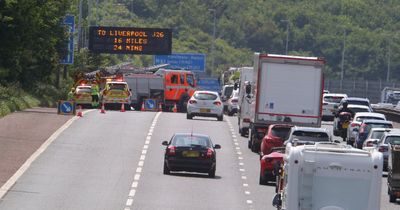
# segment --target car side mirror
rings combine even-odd
[[[167,146],[168,146],[168,141],[164,141],[163,140],[162,145]]]
[[[219,144],[215,144],[214,147],[214,149],[221,149],[221,146]]]

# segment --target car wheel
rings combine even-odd
[[[192,115],[187,113],[186,118],[189,119],[193,119],[193,116]]]
[[[215,178],[216,168],[215,167],[209,171],[208,176],[211,178]]]
[[[223,121],[223,115],[219,116],[217,116],[217,120],[219,121]]]
[[[396,202],[396,198],[397,200],[396,196],[391,193],[389,195],[389,202],[392,203]]]
[[[257,153],[258,151],[257,149],[257,145],[253,142],[251,146],[251,151]]]
[[[242,128],[239,127],[238,131],[240,135],[241,133],[242,135]]]
[[[164,161],[163,174],[169,175],[167,174],[170,174],[170,171],[167,166],[165,162]]]

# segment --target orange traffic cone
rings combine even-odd
[[[103,102],[102,104],[100,113],[105,114],[106,112],[105,111],[105,107]]]
[[[172,111],[176,113],[177,111],[177,106],[175,102],[174,105],[174,106]]]
[[[159,104],[158,111],[161,112],[162,112],[162,106],[160,102]]]
[[[142,102],[141,111],[145,111],[144,102]]]
[[[77,115],[79,117],[83,117],[82,108],[81,104],[80,106],[79,104],[78,109],[79,109]]]
[[[125,106],[122,102],[121,107],[121,112],[125,112]]]

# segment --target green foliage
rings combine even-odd
[[[40,103],[40,101],[34,97],[28,94],[21,90],[21,89],[18,85],[14,85],[9,87],[0,86],[0,117],[4,116],[12,112],[22,110],[24,109],[38,106]]]

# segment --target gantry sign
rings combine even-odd
[[[136,54],[161,55],[171,54],[172,48],[172,33],[171,29],[149,28],[116,27],[91,26],[89,29],[89,50],[96,53],[125,54]]]

